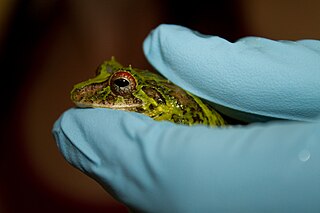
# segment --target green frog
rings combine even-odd
[[[76,84],[71,92],[71,100],[79,107],[109,108],[136,112],[144,114],[158,121],[166,120],[181,124],[189,125],[200,124],[212,126],[222,126],[226,124],[225,120],[211,106],[206,104],[199,98],[189,92],[184,90],[158,74],[145,70],[134,68],[132,66],[124,67],[112,57],[111,60],[106,61],[99,66],[96,72],[96,76],[83,82]]]

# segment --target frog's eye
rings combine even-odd
[[[129,72],[125,71],[118,71],[111,76],[110,81],[110,87],[113,93],[117,95],[125,96],[131,94],[136,88],[136,82],[134,77]]]

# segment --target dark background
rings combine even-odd
[[[144,39],[152,29],[162,23],[181,24],[205,34],[217,35],[232,41],[244,36],[259,36],[275,39],[285,39],[320,38],[320,14],[318,10],[320,3],[316,0],[267,1],[257,0],[215,0],[209,1],[199,0],[190,3],[180,0],[94,0],[90,1],[80,0],[2,0],[0,4],[1,107],[2,115],[1,123],[0,166],[0,212],[127,212],[126,208],[113,199],[95,182],[69,165],[58,152],[51,133],[52,125],[63,111],[74,106],[68,98],[72,85],[94,75],[95,68],[104,60],[114,56],[125,65],[131,64],[136,67],[151,69],[143,54],[141,46]]]

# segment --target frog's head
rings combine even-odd
[[[157,98],[158,102],[161,95],[156,92],[150,92],[150,88],[146,84],[155,78],[155,75],[134,69],[130,66],[128,67],[124,67],[113,58],[109,61],[107,61],[98,67],[95,77],[75,85],[71,93],[71,99],[78,107],[99,107],[119,109],[134,111],[146,110],[152,104],[158,105],[154,98]]]

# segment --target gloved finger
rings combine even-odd
[[[152,140],[152,138],[161,138],[161,132],[152,126],[157,122],[146,123],[152,118],[136,113],[131,113],[119,110],[104,109],[98,108],[94,109],[90,108],[84,109],[74,108],[65,112],[55,123],[52,131],[60,151],[65,158],[69,163],[97,181],[112,195],[120,201],[133,208],[137,199],[143,198],[145,184],[152,185],[153,177],[153,168],[149,168],[147,160],[148,156],[144,156],[145,151],[141,143],[145,140]],[[166,122],[168,126],[175,125],[170,122]]]
[[[55,125],[53,131],[60,150],[67,160],[77,168],[94,178],[109,192],[122,202],[134,209],[144,212],[259,212],[264,211],[269,212],[279,208],[283,212],[314,212],[319,211],[320,184],[319,155],[319,123],[282,123],[258,124],[240,127],[228,128],[208,128],[200,125],[191,127],[165,122],[157,122],[139,114],[107,109],[71,109],[63,114]]]
[[[252,115],[252,120],[274,118],[300,120],[313,120],[320,112],[320,41],[312,40],[304,40],[295,42],[285,41],[276,41],[255,37],[249,37],[241,39],[234,43],[229,42],[219,37],[203,35],[180,26],[172,25],[161,25],[151,32],[144,42],[144,53],[151,64],[161,73],[176,84],[198,96],[217,104],[218,108],[233,117],[244,120],[247,115]]]

